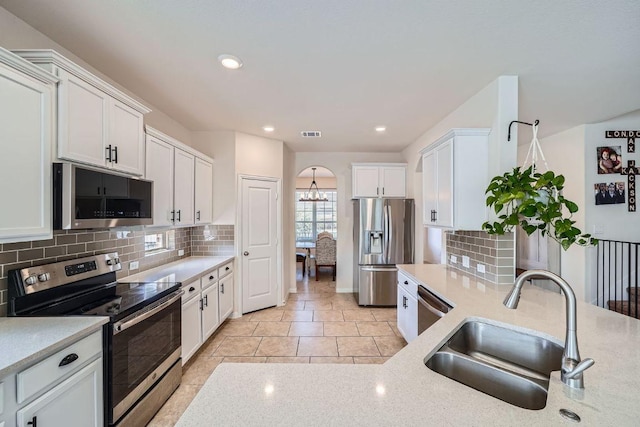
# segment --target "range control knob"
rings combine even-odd
[[[106,261],[107,265],[112,266],[110,265],[115,265],[116,263],[114,259],[107,259]]]
[[[120,264],[120,259],[118,258],[114,258],[115,265],[116,264]]]
[[[33,275],[34,276],[29,276],[25,279],[25,283],[28,285],[34,285],[37,281],[37,276]]]
[[[50,273],[45,273],[38,275],[38,279],[40,282],[44,282],[49,280],[50,278]]]

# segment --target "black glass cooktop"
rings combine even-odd
[[[82,315],[89,315],[110,316],[112,321],[121,319],[148,305],[180,288],[181,283],[161,282],[154,282],[146,283],[142,282],[140,283],[120,283],[110,288],[110,295],[106,296],[98,301],[86,305],[71,314]]]

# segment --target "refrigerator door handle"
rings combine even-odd
[[[371,266],[362,266],[360,267],[361,271],[372,272],[380,272],[395,271],[399,270],[394,266],[389,267]]]

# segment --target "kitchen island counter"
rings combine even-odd
[[[521,409],[456,382],[428,369],[423,363],[467,320],[482,319],[516,329],[527,330],[563,345],[565,330],[565,300],[561,294],[524,285],[518,310],[509,310],[501,304],[510,287],[492,285],[442,265],[402,265],[398,267],[455,306],[452,310],[383,365],[332,365],[222,364],[216,369],[178,422],[178,426],[207,426],[214,419],[218,425],[487,425],[495,426],[536,425],[544,426],[574,424],[559,415],[559,410],[565,408],[577,413],[582,419],[581,425],[636,425],[639,417],[637,386],[640,379],[640,321],[584,303],[578,303],[578,340],[582,358],[592,357],[597,363],[585,372],[585,390],[570,389],[561,382],[559,371],[552,373],[546,407],[541,410]]]

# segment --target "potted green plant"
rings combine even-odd
[[[565,251],[573,244],[588,246],[596,244],[597,240],[576,227],[572,215],[579,210],[577,204],[563,197],[561,191],[564,186],[565,179],[563,175],[557,175],[553,172],[536,173],[533,165],[523,170],[517,166],[513,171],[493,178],[486,191],[487,197],[486,202],[487,206],[493,208],[498,217],[498,221],[483,223],[483,229],[489,234],[504,234],[519,226],[529,235],[540,229],[543,236],[547,235],[556,240]]]

